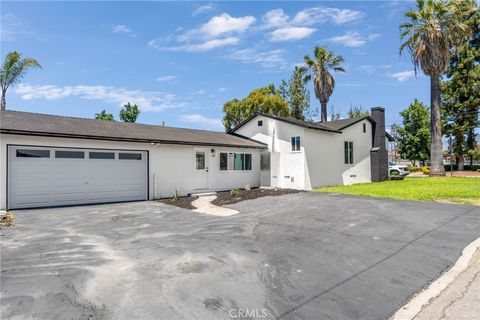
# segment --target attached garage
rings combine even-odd
[[[174,191],[185,195],[193,193],[235,189],[260,186],[260,152],[265,150],[265,144],[237,135],[220,132],[135,123],[78,118],[7,110],[0,112],[0,211],[4,210],[148,200],[170,197]],[[233,165],[225,165],[226,156],[239,160]]]
[[[144,200],[148,199],[147,165],[148,161],[148,151],[97,149],[59,148],[45,147],[8,145],[8,205],[11,209],[99,203]]]

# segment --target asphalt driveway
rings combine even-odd
[[[386,319],[405,303],[410,296],[436,278],[456,261],[464,247],[480,235],[480,208],[464,206],[363,198],[353,196],[300,193],[277,197],[267,197],[231,205],[241,213],[230,217],[216,217],[200,214],[154,202],[146,202],[20,211],[16,211],[17,226],[1,230],[1,319],[196,319]]]

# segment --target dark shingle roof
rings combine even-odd
[[[177,144],[236,147],[257,148],[265,148],[265,144],[238,135],[212,131],[179,128],[132,123],[128,123],[70,117],[15,111],[0,111],[0,133],[9,133],[48,136],[81,138],[103,140]]]
[[[357,123],[365,119],[369,120],[372,124],[376,122],[369,116],[363,116],[365,117],[360,117],[345,119],[336,120],[332,121],[328,121],[324,124],[329,127],[337,130],[341,130],[352,125]]]
[[[342,133],[339,130],[332,128],[321,123],[300,120],[292,117],[287,117],[268,114],[262,113],[256,113],[250,117],[231,130],[231,132],[234,132],[248,122],[258,115],[267,117],[288,123],[311,129],[338,133]]]

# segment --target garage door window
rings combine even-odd
[[[92,159],[115,159],[115,153],[111,152],[90,152],[89,154],[89,158]]]
[[[50,151],[48,150],[32,150],[22,149],[18,149],[16,152],[16,156],[19,157],[38,158],[50,158]]]
[[[122,160],[141,160],[142,158],[142,157],[141,153],[119,153],[119,159]]]
[[[84,152],[82,151],[55,151],[55,158],[59,158],[78,159],[83,159],[84,157]]]

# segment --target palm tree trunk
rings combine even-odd
[[[440,81],[440,77],[436,76],[430,76],[431,84],[431,157],[430,155],[431,167],[430,176],[445,176],[445,172],[443,162],[443,149],[441,127],[441,102]]]
[[[325,101],[323,102],[321,102],[321,122],[326,122],[327,120],[327,102]]]
[[[6,91],[4,90],[2,90],[1,103],[1,110],[4,111],[6,110],[6,100],[5,95],[6,97]]]

